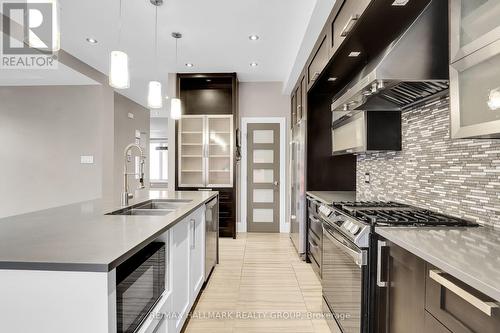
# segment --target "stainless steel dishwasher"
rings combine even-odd
[[[219,211],[218,196],[210,201],[206,204],[205,219],[206,226],[205,247],[206,245],[205,254],[205,281],[207,281],[213,269],[218,262],[218,246],[219,224]]]

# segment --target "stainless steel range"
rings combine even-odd
[[[385,287],[380,274],[380,257],[378,253],[385,243],[379,241],[374,231],[375,226],[383,226],[396,227],[402,226],[413,227],[432,227],[475,226],[476,224],[469,221],[414,207],[394,202],[340,202],[329,205],[322,205],[319,210],[323,226],[322,282],[323,292],[323,305],[325,313],[330,312],[335,320],[327,320],[334,331],[334,326],[338,325],[344,333],[367,333],[375,332],[375,304],[374,300],[376,289]]]

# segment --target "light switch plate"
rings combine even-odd
[[[82,154],[80,163],[83,164],[93,164],[94,162],[94,156],[92,155],[83,155]]]
[[[365,173],[365,183],[368,184],[370,183],[370,173]]]
[[[134,119],[134,114],[129,112],[128,114],[128,118],[133,119]]]

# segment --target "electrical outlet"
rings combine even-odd
[[[365,173],[365,183],[368,184],[370,183],[370,173]]]
[[[83,164],[93,164],[94,162],[94,156],[90,155],[82,155],[81,158],[80,163]]]

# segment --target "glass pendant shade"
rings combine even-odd
[[[150,81],[148,87],[148,107],[152,109],[157,109],[162,108],[163,104],[162,97],[162,86],[160,82],[156,81]]]
[[[119,51],[112,51],[110,57],[110,64],[109,83],[111,87],[118,89],[126,89],[130,87],[129,64],[128,60],[128,56],[125,52]]]
[[[181,118],[181,100],[178,98],[172,98],[171,101],[171,110],[170,115],[171,119],[173,119],[177,120]]]

